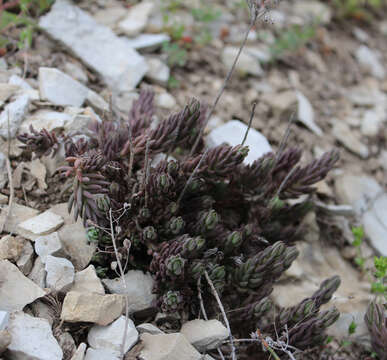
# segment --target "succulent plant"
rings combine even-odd
[[[378,356],[379,360],[387,360],[387,320],[386,309],[385,305],[379,304],[375,302],[371,302],[368,307],[365,317],[366,324],[371,336],[371,341],[372,347]]]
[[[25,148],[39,155],[55,151],[59,144],[65,144],[68,165],[59,170],[63,176],[73,180],[69,199],[69,209],[74,211],[75,218],[81,216],[86,226],[108,227],[111,213],[114,217],[114,225],[120,229],[115,236],[120,256],[134,268],[150,271],[156,282],[154,290],[158,297],[157,304],[163,311],[174,312],[185,311],[197,316],[200,307],[197,298],[197,282],[206,270],[227,309],[236,313],[232,325],[244,321],[241,331],[248,334],[256,325],[256,320],[269,311],[272,305],[268,299],[275,283],[298,255],[297,249],[292,245],[297,238],[300,221],[313,204],[308,199],[292,206],[287,200],[314,192],[313,184],[323,179],[339,158],[336,151],[329,152],[306,166],[298,165],[301,158],[301,151],[294,148],[267,154],[248,165],[244,163],[249,147],[221,145],[203,152],[202,130],[205,123],[206,107],[194,99],[181,111],[160,122],[154,127],[150,126],[154,112],[153,93],[144,90],[133,106],[127,121],[119,121],[111,118],[91,124],[88,140],[77,140],[45,131],[19,135]],[[287,321],[291,340],[303,348],[324,340],[323,330],[337,318],[337,309],[319,313],[320,306],[329,300],[340,281],[336,278],[326,281],[317,293],[294,308],[283,311],[275,321],[280,329]],[[95,232],[90,232],[90,238],[98,243],[99,253],[93,258],[101,273],[109,272],[111,262],[115,260],[112,243]],[[209,312],[216,313],[218,309],[209,286],[202,281],[203,299]],[[157,165],[151,165],[154,156],[165,156]],[[190,156],[189,151],[195,143],[199,144]],[[131,241],[130,255],[124,244]],[[178,159],[167,160],[171,153]]]

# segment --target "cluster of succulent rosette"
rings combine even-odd
[[[258,328],[274,338],[276,332],[281,335],[286,325],[290,345],[302,349],[323,343],[326,337],[323,331],[339,317],[337,309],[320,311],[320,306],[328,302],[341,281],[336,277],[326,280],[318,292],[292,308],[277,310],[274,320],[265,324],[263,320],[273,307],[269,298],[274,284],[291,265],[298,255],[294,242],[300,237],[299,227],[302,219],[313,206],[310,197],[296,203],[287,201],[314,192],[313,184],[324,178],[338,160],[338,152],[332,151],[304,166],[300,166],[301,150],[293,148],[282,149],[277,153],[268,153],[247,166],[244,162],[249,150],[247,146],[222,144],[206,151],[202,137],[207,108],[194,99],[181,111],[159,122],[155,121],[154,94],[149,91],[142,91],[126,121],[115,119],[111,116],[101,122],[95,121],[87,132],[87,136],[78,139],[44,130],[18,136],[26,149],[40,155],[54,154],[62,145],[66,149],[67,165],[58,170],[71,181],[69,196],[69,210],[82,218],[92,240],[99,245],[93,261],[101,273],[113,276],[110,265],[115,259],[112,240],[102,229],[109,229],[112,214],[119,256],[128,269],[140,269],[150,272],[155,279],[156,307],[165,312],[183,312],[190,317],[197,317],[201,310],[197,294],[197,283],[206,271],[216,289],[229,316],[233,331],[245,336]],[[206,310],[213,316],[218,313],[218,306],[206,281],[201,281],[201,291]]]

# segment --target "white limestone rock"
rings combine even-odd
[[[220,126],[210,132],[207,137],[207,142],[210,147],[218,146],[224,143],[234,146],[241,144],[247,130],[247,125],[237,120],[232,120],[223,125]],[[266,138],[259,132],[252,128],[249,131],[245,144],[247,146],[249,146],[249,153],[243,163],[250,164],[268,152],[272,152],[272,148]]]
[[[177,333],[155,335],[145,334],[147,333],[141,335],[141,339],[144,346],[139,356],[139,360],[198,360],[202,359],[202,355],[190,344],[183,334]]]
[[[89,265],[86,269],[75,273],[74,283],[70,291],[84,292],[91,293],[95,293],[103,295],[106,293],[100,279],[97,275],[95,269],[93,265]]]
[[[370,49],[367,45],[362,45],[356,50],[355,55],[359,63],[366,68],[372,76],[381,80],[385,78],[386,72],[383,64],[380,59],[381,59],[381,55],[375,51]]]
[[[136,36],[144,30],[147,24],[148,19],[155,6],[155,3],[149,1],[145,1],[135,5],[130,8],[127,15],[118,25],[119,31],[130,37]]]
[[[194,347],[200,352],[217,348],[221,343],[224,340],[229,336],[227,328],[218,320],[208,320],[194,319],[196,320],[188,321],[182,325],[181,332]]]
[[[138,331],[140,334],[147,333],[152,335],[163,334],[164,334],[164,332],[154,325],[150,323],[145,323],[141,324],[136,327]]]
[[[56,1],[48,14],[40,18],[39,26],[53,38],[61,42],[66,46],[79,58],[87,65],[101,75],[106,84],[111,87],[114,91],[121,92],[129,91],[136,87],[145,74],[148,69],[145,60],[131,47],[124,40],[117,37],[112,30],[107,27],[96,22],[89,14],[67,1]]]
[[[161,47],[163,43],[169,42],[171,40],[168,34],[141,34],[136,37],[129,39],[122,39],[125,41],[126,45],[136,50],[141,51],[152,51],[156,50]]]
[[[242,52],[237,63],[235,68],[237,72],[243,75],[249,74],[260,77],[264,74],[264,72],[257,57],[251,54],[244,52]],[[222,61],[225,66],[230,69],[233,63],[235,58],[239,51],[239,47],[227,46],[223,50],[221,56]]]
[[[315,122],[315,116],[313,108],[311,104],[304,94],[297,90],[296,94],[298,101],[298,120],[301,122],[308,128],[316,134],[316,135],[320,136],[324,135],[321,129]]]
[[[28,239],[33,240],[33,241],[40,236],[49,234],[57,230],[62,226],[64,222],[62,217],[57,215],[51,211],[48,210],[34,217],[22,222],[18,224],[18,229],[21,234]]]
[[[41,67],[39,70],[39,84],[40,96],[42,100],[46,100],[56,105],[63,106],[82,106],[87,96],[88,89],[79,82],[73,79],[73,78],[57,69],[53,68]]]
[[[84,360],[120,360],[120,352],[115,351],[107,349],[94,349],[90,347],[90,348],[87,349],[86,354]]]
[[[119,352],[122,346],[123,335],[125,330],[126,320],[125,316],[121,316],[108,326],[102,326],[96,325],[91,328],[88,334],[88,341],[89,345],[95,349],[108,349]],[[128,351],[137,343],[138,337],[138,332],[132,320],[128,319],[127,322],[127,333],[125,341],[124,354]]]
[[[19,237],[14,237],[11,235],[4,235],[0,240],[0,260],[11,260],[15,262],[19,259],[23,250],[23,248],[26,242],[26,240],[18,236]]]
[[[27,276],[31,271],[33,266],[34,252],[34,250],[30,242],[26,240],[25,245],[24,245],[19,258],[16,263],[17,267],[21,270],[23,274]]]
[[[40,256],[41,261],[45,264],[46,262],[46,257],[50,255],[54,256],[58,256],[60,257],[64,255],[64,253],[61,242],[58,235],[58,232],[53,232],[53,233],[36,238],[34,243],[35,249],[36,254]]]
[[[36,284],[42,289],[46,287],[46,278],[47,274],[45,268],[45,264],[42,262],[40,257],[36,257],[34,264],[31,271],[28,276],[28,278],[34,282]]]
[[[8,348],[10,358],[25,360],[29,359],[38,360],[62,360],[63,356],[62,350],[53,335],[51,327],[47,320],[33,317],[22,312],[16,312],[11,315],[9,327],[9,331],[12,337],[12,341]]]
[[[173,109],[176,105],[177,104],[175,98],[170,94],[165,92],[157,95],[155,101],[157,106],[165,109],[169,109],[169,110]]]
[[[93,293],[83,293],[71,291],[67,293],[63,303],[61,317],[62,320],[70,322],[89,322],[104,326],[108,325],[121,315],[125,306],[125,300],[123,296],[119,295],[101,295]]]
[[[22,94],[13,101],[4,107],[4,109],[0,115],[0,136],[6,139],[15,137],[18,130],[25,117],[28,112],[29,105],[30,103],[30,99],[28,95]]]
[[[0,311],[0,330],[5,330],[8,325],[10,315],[9,312],[1,310]]]
[[[49,255],[45,259],[45,269],[47,273],[47,279],[46,277],[47,286],[54,290],[58,292],[65,292],[70,289],[72,284],[74,280],[74,267],[72,263],[68,260],[64,258],[60,258]]]
[[[152,306],[152,302],[157,298],[152,291],[154,286],[154,280],[149,274],[145,274],[139,270],[130,270],[125,275],[125,281],[127,289],[126,291],[124,287],[121,278],[111,279],[103,279],[102,281],[111,293],[118,294],[127,295],[129,303],[129,314],[139,311],[147,309]]]
[[[84,360],[85,356],[85,353],[87,346],[85,343],[81,343],[78,347],[77,349],[70,360]]]
[[[46,292],[25,276],[23,274],[18,268],[7,260],[0,260],[0,309],[11,312],[14,311],[22,310],[26,305],[31,303],[37,299],[46,295]]]
[[[66,124],[72,120],[72,116],[68,114],[62,112],[58,112],[45,109],[42,109],[37,111],[30,116],[21,124],[20,129],[20,133],[29,132],[30,126],[31,124],[35,130],[38,131],[42,130],[44,128],[49,131],[56,130],[60,130],[65,128]]]
[[[338,120],[334,120],[334,125],[332,131],[334,137],[350,151],[364,159],[368,158],[369,154],[368,147],[361,142],[353,133],[347,124]]]
[[[170,75],[170,70],[169,68],[164,62],[157,58],[151,57],[153,58],[148,58],[146,59],[148,66],[149,69],[147,73],[146,72],[146,77],[151,81],[160,85],[165,86],[169,83],[168,82]]]

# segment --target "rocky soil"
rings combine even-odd
[[[194,44],[188,53],[188,60],[184,67],[169,67],[161,45],[172,37],[164,31],[163,14],[158,3],[144,1],[130,8],[124,1],[112,0],[65,1],[57,0],[51,10],[39,19],[40,31],[35,34],[32,48],[24,51],[9,51],[0,62],[0,358],[24,360],[85,360],[119,359],[123,334],[126,334],[124,351],[127,359],[157,360],[212,359],[208,353],[228,339],[228,331],[220,319],[188,321],[181,327],[163,314],[151,315],[153,278],[141,271],[131,270],[125,275],[126,289],[120,279],[100,278],[90,261],[97,248],[88,242],[82,223],[74,221],[67,211],[64,181],[54,172],[65,160],[60,152],[53,158],[34,159],[24,155],[16,136],[30,128],[65,131],[73,136],[84,134],[90,121],[103,118],[108,113],[110,98],[115,115],[124,117],[141,88],[152,86],[155,92],[159,118],[182,107],[193,96],[211,103],[221,87],[248,26],[248,14],[231,0],[215,2],[220,16],[208,25],[213,39],[205,46]],[[306,160],[334,147],[341,148],[341,161],[328,179],[319,183],[315,197],[315,210],[305,219],[305,239],[297,244],[301,254],[275,288],[272,297],[279,306],[292,306],[316,290],[325,278],[338,274],[343,282],[332,301],[343,315],[329,330],[334,339],[327,347],[300,354],[299,358],[343,359],[364,358],[370,355],[370,339],[363,319],[367,304],[372,298],[369,280],[356,268],[351,225],[363,225],[367,240],[361,247],[366,267],[371,268],[374,255],[387,255],[387,130],[387,22],[382,17],[369,24],[337,21],[333,10],[326,3],[313,0],[281,1],[251,32],[236,71],[207,127],[207,146],[214,146],[226,142],[234,146],[241,142],[246,131],[253,102],[258,103],[246,144],[250,146],[249,162],[278,147],[292,116],[295,120],[287,145],[302,147]],[[273,62],[271,50],[279,37],[295,24],[305,27],[317,20],[316,33],[306,44],[290,51],[284,50]],[[195,19],[186,8],[169,13],[170,17],[185,24],[186,39],[192,37]],[[357,324],[356,332],[348,338],[348,326],[354,320]],[[171,76],[180,83],[178,88],[167,87]],[[125,317],[125,295],[129,300],[129,321]],[[196,1],[181,1],[192,7]],[[345,348],[343,341],[352,342]]]

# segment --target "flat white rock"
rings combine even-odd
[[[125,275],[126,291],[124,287],[121,278],[112,279],[103,279],[102,281],[111,293],[124,295],[127,294],[129,303],[129,314],[146,309],[152,306],[153,301],[157,298],[153,292],[154,280],[149,274],[145,274],[139,270],[130,270]]]
[[[57,230],[63,225],[64,221],[62,217],[56,214],[49,210],[48,210],[38,215],[23,222],[18,225],[19,232],[25,237],[33,241],[40,236],[49,234]]]
[[[0,331],[5,329],[7,327],[9,320],[10,315],[9,312],[1,310],[0,311]]]
[[[171,94],[167,93],[162,93],[157,95],[155,101],[157,106],[162,108],[169,109],[173,109],[176,105],[176,101],[174,97]]]
[[[28,95],[22,94],[13,101],[4,107],[4,109],[0,115],[0,136],[6,139],[10,137],[11,139],[15,137],[18,130],[25,117],[28,112],[29,105],[30,103],[30,99]]]
[[[63,248],[62,250],[62,245],[57,232],[53,232],[53,233],[36,238],[34,243],[35,249],[36,254],[40,256],[41,261],[44,263],[46,262],[46,258],[48,255],[59,256],[64,254]]]
[[[229,335],[227,328],[218,320],[208,320],[197,319],[184,323],[181,329],[181,332],[187,339],[198,351],[203,352],[209,350],[214,349],[219,346],[222,341],[226,339]]]
[[[10,318],[9,331],[12,337],[12,341],[8,348],[11,359],[40,360],[62,360],[63,356],[62,350],[53,335],[51,327],[46,319],[36,318],[24,313],[20,311],[12,314]]]
[[[166,86],[168,82],[170,75],[170,70],[169,68],[164,62],[157,58],[148,58],[146,59],[149,69],[146,75],[147,78],[152,81],[163,86]]]
[[[190,344],[183,334],[177,333],[155,335],[145,334],[147,333],[141,335],[141,339],[144,346],[139,356],[139,360],[198,360],[202,359],[202,355]]]
[[[248,128],[247,125],[237,120],[232,120],[223,125],[220,126],[210,132],[207,137],[207,142],[210,147],[218,146],[224,143],[234,146],[241,144]],[[244,161],[246,164],[250,164],[265,154],[273,151],[268,141],[261,133],[254,129],[250,128],[245,144],[245,145],[249,147],[249,153]]]
[[[21,270],[23,274],[27,276],[30,272],[33,266],[34,253],[34,249],[29,241],[26,241],[19,258],[16,263],[17,267]]]
[[[46,278],[47,274],[45,270],[45,264],[42,262],[40,257],[37,257],[29,274],[28,277],[31,280],[41,288],[45,288],[46,286]]]
[[[386,76],[386,72],[382,62],[380,61],[381,55],[372,50],[366,45],[362,45],[356,50],[355,55],[359,63],[365,67],[375,78],[382,79]]]
[[[31,303],[37,299],[46,295],[46,292],[32,281],[26,277],[24,275],[16,266],[7,260],[0,260],[0,309],[11,312],[13,311],[22,310],[26,305]]]
[[[115,351],[107,349],[94,349],[90,347],[90,348],[87,349],[86,354],[84,360],[120,360],[120,352]]]
[[[83,271],[76,272],[73,286],[71,287],[71,291],[94,293],[103,295],[106,293],[100,279],[97,275],[95,269],[93,265],[89,265],[86,269],[82,270]]]
[[[121,316],[108,326],[102,326],[96,325],[91,328],[88,334],[88,341],[89,345],[95,349],[109,349],[115,351],[120,351],[122,345],[123,335],[125,330],[126,320],[125,316]],[[128,319],[127,322],[127,335],[126,335],[124,351],[125,353],[131,349],[137,342],[138,338],[138,332],[132,320]]]
[[[298,101],[298,120],[301,122],[308,128],[316,134],[316,135],[320,136],[324,135],[321,129],[315,122],[315,116],[313,108],[311,104],[304,94],[297,90],[296,94]]]
[[[387,245],[386,241],[387,237],[387,193],[385,193],[376,199],[372,205],[371,209],[364,214],[363,217],[364,230],[372,246],[383,256],[387,256]]]
[[[171,40],[168,34],[141,34],[137,36],[137,37],[129,39],[123,39],[127,46],[140,51],[143,50],[149,51],[154,50],[160,47],[163,43],[168,42]]]
[[[77,349],[70,360],[84,360],[85,356],[85,353],[87,346],[85,343],[81,343],[78,347]]]
[[[137,35],[144,30],[147,24],[148,19],[151,13],[155,6],[153,2],[144,1],[133,6],[129,9],[127,16],[118,24],[118,29],[125,34],[130,37]]]
[[[45,269],[47,273],[47,279],[46,277],[47,286],[54,290],[58,292],[64,292],[68,290],[71,286],[74,280],[74,267],[72,263],[68,260],[64,258],[60,258],[49,255],[45,259]]]
[[[35,130],[39,131],[44,128],[49,131],[63,129],[66,125],[68,123],[72,120],[72,116],[66,113],[53,111],[43,109],[39,110],[30,116],[24,121],[20,127],[20,132],[24,133],[25,132],[29,133],[29,129],[31,124]]]
[[[235,69],[242,75],[250,74],[257,76],[262,76],[264,72],[261,66],[258,58],[250,53],[242,52],[236,65]],[[233,63],[235,58],[239,51],[239,47],[226,46],[223,50],[221,57],[223,63],[229,70]]]
[[[104,81],[115,91],[120,92],[129,91],[135,88],[145,74],[148,69],[144,58],[139,55],[134,49],[123,40],[116,36],[110,28],[100,24],[91,16],[76,6],[67,1],[56,1],[48,14],[40,18],[39,26],[53,38],[59,41],[69,48],[71,51],[87,65],[101,75]]]

